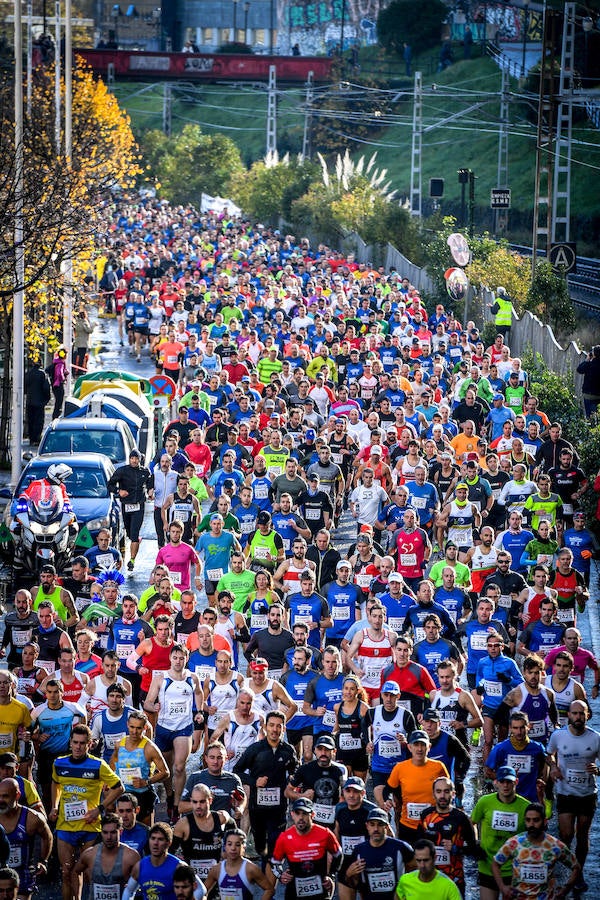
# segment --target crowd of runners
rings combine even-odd
[[[499,303],[496,340],[486,348],[473,322],[462,323],[440,302],[428,311],[409,279],[260,225],[148,201],[124,203],[109,217],[95,280],[104,315],[116,315],[122,352],[132,371],[149,353],[158,374],[173,379],[177,410],[152,461],[134,450],[108,484],[120,498],[129,545],[124,559],[106,530],[66,574],[46,565],[32,590],[19,590],[5,622],[2,650],[9,668],[0,672],[0,817],[6,837],[0,892],[27,900],[49,866],[62,882],[62,900],[79,900],[86,880],[94,900],[183,900],[219,891],[221,900],[250,900],[258,887],[268,900],[281,884],[287,900],[356,900],[465,897],[465,858],[475,860],[481,900],[562,897],[587,891],[584,874],[600,764],[600,734],[588,726],[588,694],[597,697],[600,669],[577,622],[588,601],[594,540],[579,502],[589,482],[574,448],[539,406],[519,359],[510,354],[510,326]],[[139,597],[128,590],[144,522],[151,522],[159,546],[149,585]],[[469,768],[477,786],[474,805],[466,802],[464,787]],[[166,797],[166,821],[154,821],[160,785]],[[204,768],[189,767],[190,756],[199,752]]]

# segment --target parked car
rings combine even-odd
[[[87,452],[100,453],[109,458],[115,467],[129,463],[129,453],[136,445],[129,425],[120,419],[104,418],[62,418],[53,421],[46,429],[42,437],[38,451],[39,457],[57,453],[66,454]]]
[[[123,544],[124,532],[120,500],[108,491],[108,482],[116,468],[108,457],[99,453],[79,453],[75,455],[55,453],[44,456],[36,456],[27,465],[22,473],[16,489],[5,511],[5,521],[10,524],[14,516],[18,498],[33,480],[44,478],[50,465],[54,463],[65,463],[72,468],[73,474],[64,482],[81,530],[85,524],[94,539],[101,528],[109,528],[111,532],[111,545],[117,547]]]

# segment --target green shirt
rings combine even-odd
[[[469,585],[471,580],[471,573],[469,567],[462,563],[458,562],[454,566],[450,566],[455,571],[455,585],[458,587],[465,587]],[[433,565],[429,573],[428,577],[434,584],[436,588],[441,587],[443,583],[442,572],[449,565],[445,559],[437,562]]]
[[[474,825],[479,825],[480,845],[486,855],[485,859],[479,861],[478,866],[481,873],[492,875],[491,861],[507,840],[525,831],[525,824],[524,815],[530,801],[517,794],[512,803],[503,803],[496,793],[482,796],[478,801],[472,813],[471,819]],[[502,875],[509,878],[512,874],[512,866],[510,861],[501,867]]]
[[[462,896],[458,888],[451,879],[437,869],[434,878],[430,881],[420,881],[418,870],[406,873],[401,877],[396,888],[396,897],[400,900],[462,900]]]
[[[255,573],[249,570],[245,570],[240,573],[236,573],[229,571],[220,578],[217,585],[217,593],[226,590],[234,594],[235,599],[233,605],[233,610],[239,612],[244,612],[249,602],[249,594],[255,590]]]

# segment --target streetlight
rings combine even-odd
[[[244,43],[247,44],[248,42],[248,17],[250,8],[250,4],[249,0],[244,1]]]
[[[523,33],[522,56],[522,76],[524,79],[527,73],[526,64],[526,46],[529,23],[529,0],[523,0],[523,8],[524,12],[523,23]]]
[[[274,53],[274,24],[275,20],[274,13],[274,0],[270,0],[270,55],[272,56]]]
[[[233,42],[237,41],[236,40],[237,22],[237,12],[238,0],[233,0]]]

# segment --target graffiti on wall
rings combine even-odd
[[[487,3],[482,2],[472,8],[472,20],[483,27],[483,23],[487,22],[487,36],[507,42],[523,42],[525,25],[527,28],[526,40],[531,41],[541,41],[543,25],[542,14],[530,9],[526,13],[524,9],[499,4]]]
[[[282,31],[289,31],[291,44],[298,42],[303,53],[327,52],[340,43],[342,18],[344,22],[344,49],[358,42],[362,45],[377,43],[376,23],[379,12],[387,4],[387,0],[292,0],[285,6],[284,15],[280,20]]]

